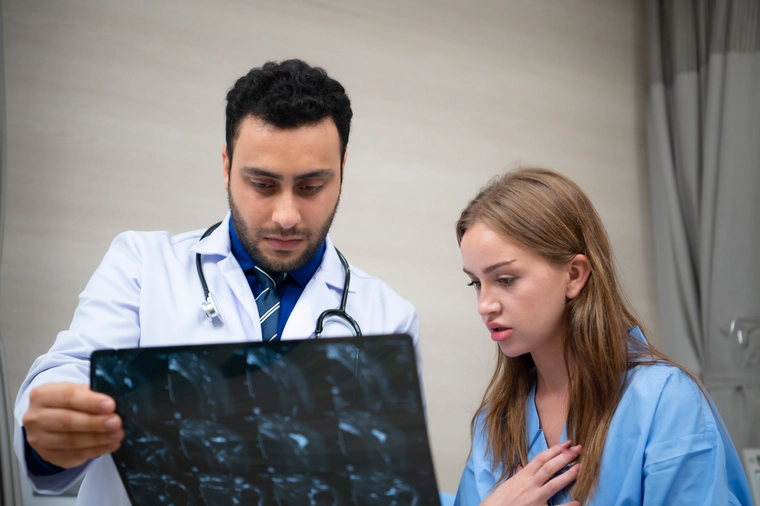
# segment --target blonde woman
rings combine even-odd
[[[521,169],[490,182],[463,211],[456,227],[465,271],[476,291],[478,312],[500,350],[495,371],[472,424],[472,450],[458,489],[456,506],[592,504],[597,505],[752,505],[751,492],[739,458],[719,414],[697,379],[646,341],[641,325],[627,305],[616,276],[607,235],[593,205],[579,187],[563,175],[544,169]]]

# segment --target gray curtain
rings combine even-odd
[[[648,0],[651,75],[648,120],[649,162],[656,250],[656,267],[664,347],[676,359],[700,374],[726,423],[737,449],[760,448],[760,0]]]
[[[12,450],[13,408],[12,398],[8,388],[6,360],[2,337],[0,332],[0,506],[13,506],[22,505],[17,462]],[[7,145],[6,124],[4,61],[3,28],[2,4],[0,1],[0,260],[2,256],[2,250],[5,212],[4,214],[6,186],[6,151]]]

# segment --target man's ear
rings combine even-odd
[[[343,154],[342,165],[341,163],[340,179],[341,185],[342,185],[344,174],[346,163],[348,156],[348,152],[346,149]]]
[[[226,145],[222,149],[223,171],[223,176],[224,186],[226,190],[229,190],[229,185],[231,160],[228,156],[228,149]]]
[[[566,288],[566,296],[568,299],[572,299],[576,298],[584,287],[591,273],[591,267],[589,259],[584,254],[577,254],[568,264],[568,272],[569,276]]]

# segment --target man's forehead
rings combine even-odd
[[[338,133],[336,124],[330,116],[326,116],[318,120],[305,122],[290,126],[279,126],[267,121],[263,118],[254,114],[250,114],[242,119],[238,126],[235,138],[235,142],[244,126],[258,132],[290,132],[302,129],[311,129],[323,127],[323,125],[330,125],[334,128],[336,135]]]

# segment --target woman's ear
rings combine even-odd
[[[577,297],[585,285],[591,272],[591,267],[589,259],[584,254],[578,254],[569,262],[568,267],[569,278],[566,288],[566,297],[569,299],[573,299]]]

